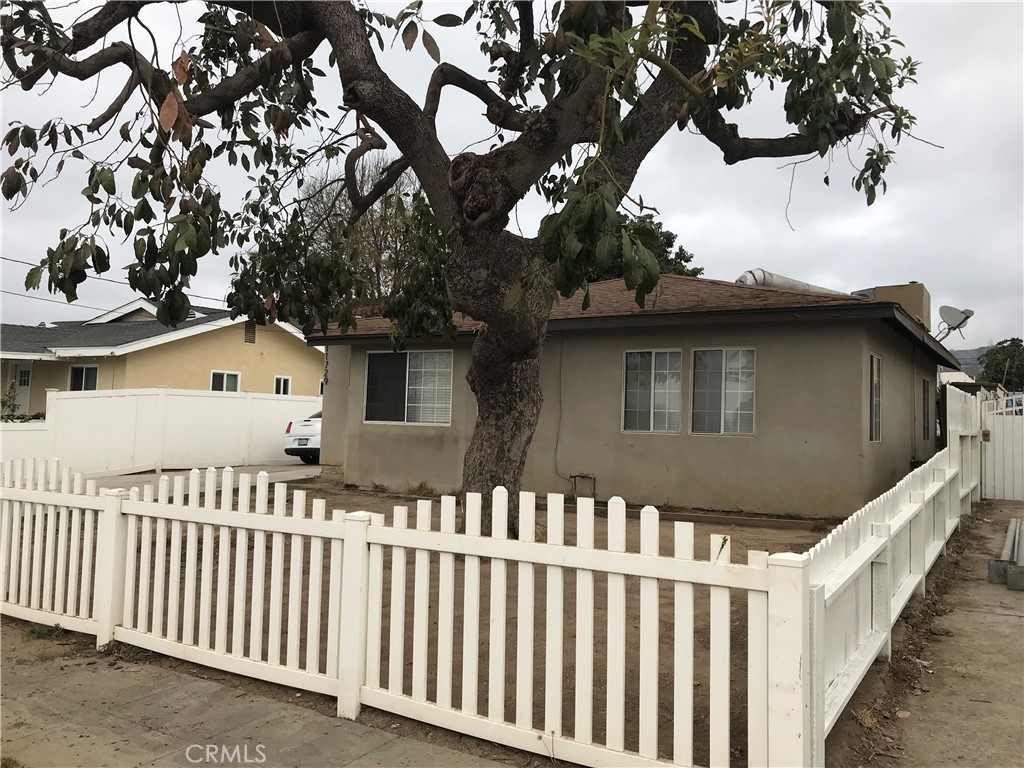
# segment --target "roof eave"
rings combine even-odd
[[[56,355],[49,353],[11,352],[0,350],[0,359],[9,360],[41,361],[46,360],[52,360],[56,359]]]
[[[806,320],[890,320],[928,349],[939,363],[961,370],[956,358],[895,302],[867,302],[859,304],[812,306],[747,310],[621,315],[551,319],[548,324],[548,331],[596,330],[606,328],[628,328],[747,323],[756,322],[788,322]],[[382,333],[311,337],[306,339],[307,345],[344,345],[373,344],[390,339],[389,333]],[[476,331],[459,331],[455,340],[470,340],[476,335]],[[447,341],[440,337],[422,340],[428,342]]]

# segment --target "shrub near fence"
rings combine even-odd
[[[845,522],[807,554],[749,552],[747,564],[731,563],[729,536],[712,536],[709,560],[694,560],[693,525],[676,523],[670,556],[661,554],[658,512],[649,506],[641,512],[639,551],[626,551],[625,504],[612,498],[605,519],[597,518],[592,500],[578,500],[575,530],[566,535],[561,495],[548,495],[542,527],[533,493],[519,495],[521,540],[503,538],[509,499],[500,487],[491,498],[495,536],[480,537],[480,495],[468,494],[464,534],[455,534],[455,498],[442,498],[438,522],[431,502],[420,501],[411,528],[406,507],[398,507],[389,526],[381,514],[335,512],[328,521],[323,502],[294,491],[289,509],[287,487],[240,474],[238,497],[217,490],[216,472],[192,470],[187,491],[182,480],[137,492],[101,491],[51,463],[4,462],[0,498],[0,606],[5,614],[95,634],[99,645],[113,639],[240,674],[337,696],[339,715],[355,717],[364,704],[542,754],[590,765],[731,764],[736,680],[745,679],[747,763],[753,766],[823,766],[825,736],[875,658],[887,656],[891,626],[911,595],[924,589],[926,574],[978,490],[977,433],[977,403],[972,398],[950,432],[951,446]],[[707,633],[695,633],[694,590],[706,591],[711,606]],[[732,607],[746,602],[746,649],[733,649]],[[639,680],[626,680],[626,653],[639,655]],[[696,726],[707,727],[706,751],[695,755]],[[696,708],[694,683],[706,683],[706,704]],[[694,664],[702,643],[708,648],[706,674]],[[627,583],[640,583],[636,603],[627,600]],[[515,622],[515,642],[506,644],[506,623]],[[564,611],[570,591],[577,612]]]

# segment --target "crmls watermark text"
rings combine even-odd
[[[239,765],[261,765],[266,762],[267,758],[265,745],[259,743],[254,745],[246,743],[233,745],[219,744],[192,744],[185,749],[185,757],[188,762],[194,764]]]

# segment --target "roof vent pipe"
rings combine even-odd
[[[746,285],[768,287],[804,293],[839,295],[849,295],[842,292],[829,289],[770,272],[760,268],[745,271],[735,282]]]

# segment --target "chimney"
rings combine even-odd
[[[924,285],[915,281],[904,284],[882,286],[854,291],[854,295],[863,296],[873,299],[898,303],[915,320],[924,327],[926,331],[931,331],[930,319],[931,313],[930,295]]]

